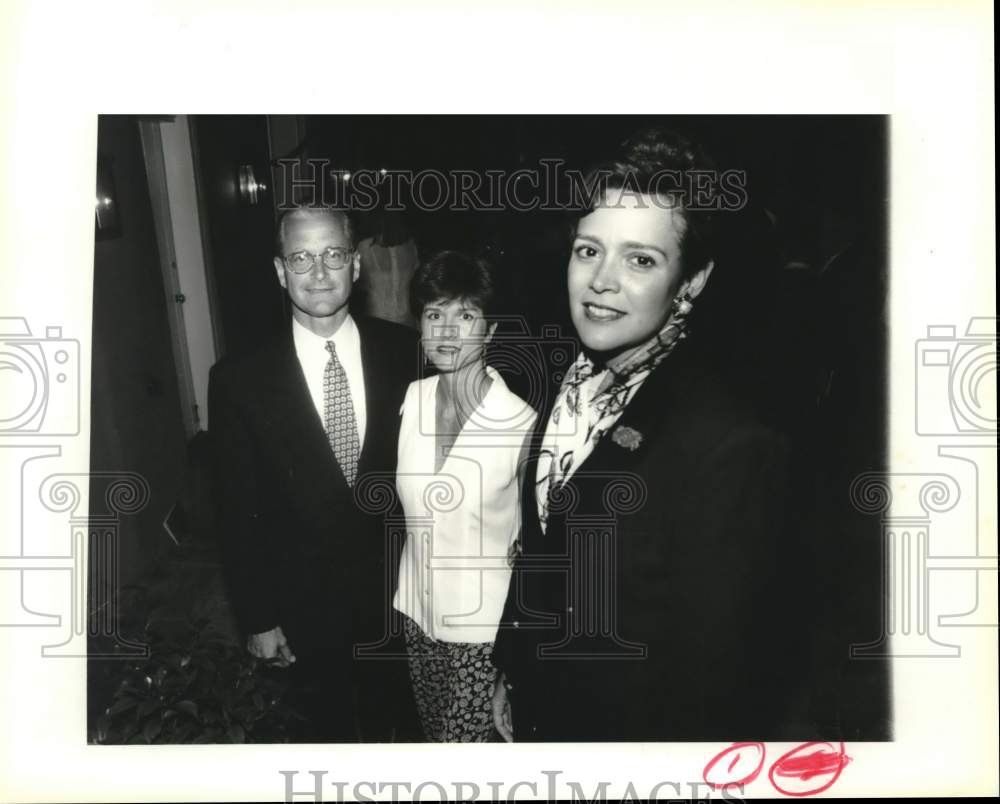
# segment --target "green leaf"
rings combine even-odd
[[[228,736],[231,742],[236,743],[245,743],[245,730],[238,724],[231,724],[227,732]]]
[[[107,715],[113,717],[132,708],[136,707],[137,699],[131,697],[118,699],[107,711]]]

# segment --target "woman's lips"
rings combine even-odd
[[[624,317],[625,313],[617,309],[591,303],[584,302],[583,305],[584,313],[588,320],[600,323],[617,320]]]
[[[452,354],[456,353],[460,351],[460,347],[455,346],[451,345],[440,345],[435,348],[439,353]]]

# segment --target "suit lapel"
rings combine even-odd
[[[558,387],[554,393],[549,394],[544,406],[537,417],[534,429],[530,436],[529,452],[523,482],[521,499],[523,528],[521,536],[525,549],[529,549],[527,539],[529,534],[540,533],[540,523],[538,511],[536,478],[538,465],[538,458],[555,401],[558,396]],[[531,545],[530,549],[540,549],[540,545]]]
[[[296,354],[290,330],[276,345],[264,367],[262,403],[272,426],[281,434],[281,442],[289,458],[289,472],[293,474],[292,482],[303,489],[319,495],[319,500],[329,495],[331,489],[346,487],[346,481],[330,447],[322,422],[312,402],[306,381]]]
[[[584,463],[582,468],[616,471],[625,471],[639,465],[664,424],[669,419],[685,383],[682,378],[688,367],[691,357],[685,343],[681,345],[658,366],[643,383],[618,420],[595,447],[593,452]]]
[[[645,381],[610,432],[604,436],[580,468],[584,471],[602,473],[631,470],[638,467],[663,426],[672,416],[684,394],[690,372],[698,360],[689,343],[679,346]],[[535,429],[531,437],[531,446],[522,489],[522,538],[526,540],[530,534],[540,534],[535,481],[538,456],[558,390],[548,397],[538,417]],[[525,540],[525,550],[532,552],[542,549],[542,544],[529,546]],[[558,524],[547,532],[561,530]]]
[[[379,447],[384,435],[383,429],[386,421],[385,398],[388,391],[388,384],[380,368],[377,339],[365,318],[357,318],[355,322],[359,332],[364,382],[366,419],[366,435],[359,458],[358,477],[367,471],[373,455],[379,454]],[[393,416],[398,412],[392,411]]]
[[[633,471],[640,466],[646,454],[664,425],[670,418],[685,384],[684,378],[693,360],[683,344],[658,367],[644,382],[611,430],[602,438],[579,468],[579,473],[569,482],[586,485],[588,479],[600,476],[605,483],[608,474]],[[548,399],[533,436],[532,455],[525,480],[525,500],[531,500],[525,512],[526,532],[534,532],[539,526],[535,488],[535,474],[537,470],[537,458],[555,399],[555,394]],[[561,530],[557,522],[554,530]]]

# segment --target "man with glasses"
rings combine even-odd
[[[225,561],[233,605],[251,654],[283,669],[289,680],[289,701],[306,719],[295,740],[316,742],[385,741],[399,739],[412,711],[404,662],[355,658],[356,645],[382,642],[393,614],[390,603],[398,557],[389,555],[383,520],[364,510],[354,493],[365,474],[394,472],[400,404],[420,365],[416,337],[406,328],[376,319],[352,317],[347,306],[361,267],[348,217],[340,210],[305,208],[283,213],[276,230],[274,267],[291,303],[292,321],[287,333],[254,354],[224,359],[213,368],[210,383],[210,418],[217,455],[218,494]]]

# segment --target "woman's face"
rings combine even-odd
[[[585,347],[612,357],[644,342],[661,329],[669,316],[674,298],[683,288],[693,297],[700,289],[710,267],[687,283],[682,280],[680,243],[685,224],[682,213],[662,200],[655,200],[646,194],[610,192],[594,210],[579,221],[568,269],[568,282],[571,319]]]
[[[480,360],[484,349],[492,334],[493,326],[488,325],[481,309],[473,304],[462,299],[440,299],[425,306],[421,315],[422,348],[428,360],[441,372],[451,372]]]

